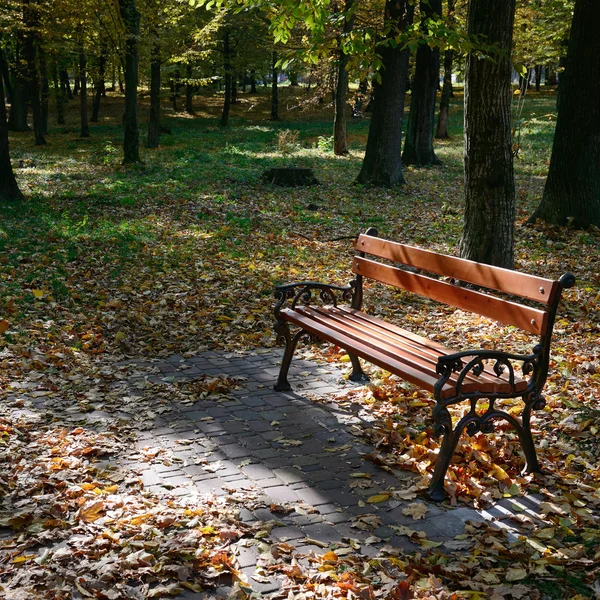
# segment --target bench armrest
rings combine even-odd
[[[350,282],[348,286],[342,286],[310,281],[303,281],[299,282],[291,283],[276,286],[275,291],[277,302],[274,308],[275,316],[278,317],[281,309],[288,299],[292,301],[290,306],[293,310],[300,301],[307,303],[313,298],[313,293],[318,291],[318,297],[321,301],[330,303],[337,307],[338,299],[349,303],[352,299],[356,289],[355,281]]]
[[[547,373],[542,373],[542,363],[540,359],[543,349],[542,345],[536,345],[531,354],[523,355],[483,349],[463,351],[448,355],[439,357],[436,367],[436,372],[441,376],[435,387],[436,398],[440,397],[441,390],[453,373],[458,373],[455,386],[456,393],[455,397],[459,396],[465,398],[469,394],[462,394],[461,389],[464,379],[469,375],[479,376],[484,370],[484,361],[493,361],[493,371],[499,376],[507,374],[507,380],[510,384],[513,391],[505,396],[519,395],[527,395],[535,391],[540,392],[546,377]],[[531,375],[527,388],[517,394],[515,387],[516,378],[514,362],[518,365],[523,376]]]

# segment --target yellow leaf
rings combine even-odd
[[[118,484],[113,484],[115,485],[112,485],[105,487],[103,491],[106,493],[111,494],[115,493],[118,489]]]
[[[45,293],[43,290],[37,289],[33,289],[32,292],[35,298],[41,298],[43,297]]]
[[[2,334],[6,332],[9,329],[10,325],[8,321],[3,319],[4,320],[0,320],[0,334]]]
[[[104,508],[104,501],[97,501],[87,506],[82,508],[79,513],[80,519],[88,523],[91,523],[99,519]]]
[[[321,560],[324,562],[338,562],[339,558],[337,554],[334,551],[330,551],[325,553],[321,556]]]
[[[32,554],[28,555],[24,555],[15,557],[12,562],[15,564],[19,564],[35,558],[36,556],[35,554]]]
[[[367,502],[372,503],[379,503],[387,501],[390,497],[390,495],[388,494],[378,494],[372,496],[367,499]]]
[[[347,355],[344,355],[339,358],[339,362],[350,362],[350,356],[346,354]]]
[[[489,474],[497,479],[497,480],[502,481],[509,479],[511,478],[509,476],[503,468],[497,465],[493,465],[492,470]]]
[[[115,336],[115,340],[117,343],[121,343],[125,339],[125,335],[122,331],[118,331]]]
[[[419,502],[411,503],[407,508],[403,509],[403,514],[412,516],[414,520],[423,519],[428,510],[427,506],[423,503]]]

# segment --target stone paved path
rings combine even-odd
[[[407,550],[418,550],[406,537],[396,535],[390,525],[409,525],[411,529],[425,532],[429,540],[447,542],[463,531],[465,522],[499,518],[499,526],[511,527],[502,520],[511,514],[510,503],[506,502],[486,512],[462,507],[450,509],[429,502],[425,519],[417,521],[401,512],[409,502],[389,501],[379,504],[365,503],[366,498],[390,488],[402,489],[409,486],[413,475],[408,473],[389,474],[362,457],[372,449],[352,434],[352,426],[357,420],[357,415],[331,402],[315,403],[308,396],[323,396],[341,389],[340,374],[335,368],[304,360],[294,360],[289,374],[295,392],[274,392],[272,387],[277,375],[282,351],[274,350],[243,356],[208,352],[192,358],[175,356],[163,361],[152,361],[153,381],[174,381],[197,377],[202,374],[246,377],[243,389],[233,391],[231,400],[216,402],[212,397],[189,404],[173,401],[172,411],[138,436],[137,446],[167,449],[176,460],[171,464],[124,461],[125,466],[139,473],[146,486],[155,493],[182,495],[210,493],[225,494],[237,489],[255,490],[264,500],[261,508],[252,511],[242,509],[242,518],[247,521],[276,521],[271,537],[292,543],[300,552],[326,552],[326,546],[347,537],[370,542],[362,545],[362,553],[376,552],[378,545],[372,536]],[[240,546],[239,562],[254,590],[266,593],[279,589],[279,580],[253,581],[258,554],[256,548]],[[382,522],[374,531],[361,531],[351,526],[359,514],[376,514]],[[355,472],[370,473],[372,485],[365,489],[350,486]],[[271,512],[269,506],[286,503],[299,506],[299,510],[291,513]],[[535,514],[536,498],[520,499],[520,510]],[[201,598],[199,594],[185,593],[178,598]]]

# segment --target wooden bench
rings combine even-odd
[[[504,419],[517,430],[526,461],[524,472],[540,472],[530,426],[531,411],[543,409],[545,401],[541,393],[548,374],[552,330],[562,290],[574,286],[575,278],[569,272],[556,281],[470,261],[378,238],[373,227],[358,237],[352,268],[354,278],[347,287],[306,281],[277,286],[275,311],[277,340],[286,346],[275,391],[291,390],[287,375],[295,348],[302,338],[326,340],[348,351],[353,370],[350,379],[355,381],[366,380],[359,361],[360,357],[434,394],[433,431],[436,436],[443,436],[429,491],[429,498],[440,502],[444,497],[444,478],[462,432],[466,429],[469,434],[493,432],[495,420]],[[522,355],[487,349],[454,350],[362,311],[364,278],[387,284],[521,329],[540,337],[530,354]],[[519,418],[495,405],[495,400],[522,397],[523,407]],[[447,406],[466,401],[471,408],[454,426]],[[486,403],[477,409],[480,399]]]

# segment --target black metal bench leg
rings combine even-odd
[[[436,420],[435,430],[443,435],[442,442],[427,495],[430,499],[441,503],[445,498],[444,485],[445,477],[458,442],[465,428],[471,420],[470,418],[463,418],[453,430],[451,418],[447,410],[442,409]]]
[[[532,408],[543,408],[545,401],[541,398],[533,404],[525,404],[521,418],[522,422],[522,426],[516,428],[525,457],[526,462],[522,474],[537,473],[543,472],[539,465],[532,435],[530,421]]]
[[[300,338],[306,334],[306,332],[302,330],[292,337],[289,330],[287,323],[278,323],[276,329],[279,341],[283,340],[285,343],[285,348],[279,375],[277,382],[274,386],[274,391],[288,391],[292,389],[288,381],[287,377],[292,358],[298,342]]]
[[[356,382],[368,382],[369,378],[363,371],[358,357],[355,355],[349,353],[349,357],[353,368],[351,375],[349,377],[350,380]]]

